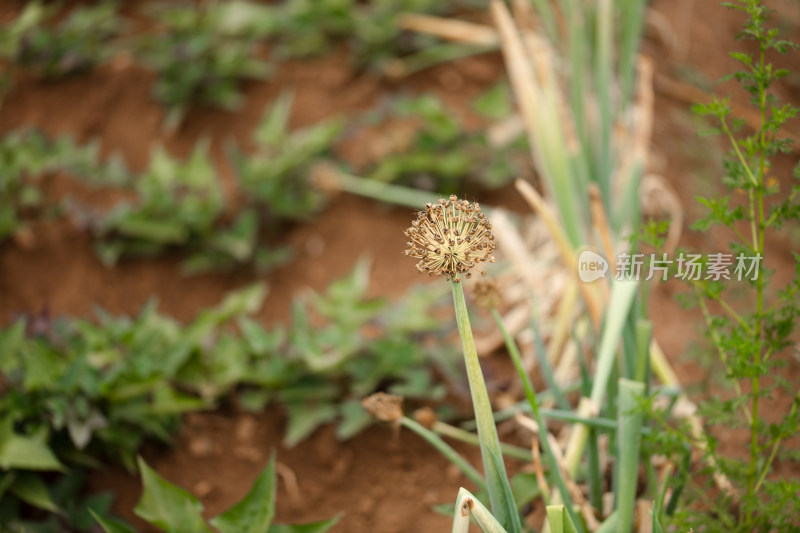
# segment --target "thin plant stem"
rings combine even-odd
[[[445,423],[440,421],[435,421],[431,429],[437,434],[454,439],[467,444],[476,445],[480,445],[480,440],[478,436],[471,432]],[[531,462],[531,452],[527,449],[502,442],[500,442],[500,447],[504,455],[516,459],[528,462]]]
[[[539,429],[539,435],[544,451],[544,455],[567,510],[569,516],[573,523],[578,524],[579,531],[583,531],[581,523],[574,511],[571,497],[558,463],[547,436],[547,426],[540,410],[534,389],[530,379],[523,367],[518,347],[509,333],[496,309],[492,309],[492,313],[503,336],[510,357],[519,376],[522,381],[524,390]]]
[[[521,524],[504,466],[492,409],[474,342],[462,285],[459,281],[453,280],[451,283],[457,324],[462,343],[463,352],[474,410],[491,507],[497,519],[503,527],[515,533],[521,531]]]
[[[755,197],[758,221],[756,228],[758,240],[756,253],[761,254],[764,249],[764,227],[765,221],[764,196],[764,178],[766,170],[765,136],[767,103],[766,98],[766,89],[763,82],[759,82],[759,100],[761,115],[760,144],[758,181],[755,187]],[[748,474],[747,493],[749,498],[754,497],[758,468],[759,451],[758,440],[760,386],[760,370],[751,378],[752,408],[749,473]],[[763,338],[761,334],[763,319],[764,291],[764,280],[759,276],[756,285],[756,322],[753,333],[756,346],[753,363],[755,368],[759,369],[761,362]],[[760,71],[765,69],[765,52],[762,44],[760,56]],[[752,515],[752,506],[748,504],[746,514],[746,524],[751,523]],[[756,213],[751,211],[751,219],[756,218]]]
[[[400,423],[424,439],[432,445],[457,467],[461,470],[463,474],[473,482],[479,490],[485,491],[487,488],[486,483],[481,474],[475,468],[434,432],[426,428],[411,418],[405,416],[400,419]]]

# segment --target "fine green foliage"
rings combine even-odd
[[[17,130],[0,137],[0,194],[3,198],[0,208],[0,242],[12,235],[25,233],[28,220],[48,216],[55,216],[64,210],[64,205],[57,202],[48,202],[47,193],[51,177],[61,173],[85,180],[100,180],[111,183],[123,181],[128,172],[119,159],[113,159],[107,164],[100,164],[98,145],[94,143],[76,145],[69,136],[52,139],[35,130]]]
[[[139,457],[138,463],[144,489],[142,497],[135,509],[137,515],[167,533],[203,532],[236,533],[301,533],[306,532],[325,533],[338,522],[339,516],[327,520],[297,525],[280,525],[272,523],[275,511],[276,489],[275,456],[273,452],[267,465],[254,482],[248,494],[231,508],[210,520],[211,529],[202,516],[203,505],[197,498],[183,489],[170,483],[161,477]],[[125,524],[103,518],[91,512],[106,533],[133,533],[136,531]]]
[[[242,102],[240,83],[246,79],[265,79],[271,70],[267,61],[258,58],[257,45],[258,35],[264,31],[258,28],[260,10],[253,4],[245,2],[216,2],[208,0],[198,5],[159,5],[151,12],[160,28],[159,33],[144,36],[137,47],[140,59],[158,74],[152,93],[168,109],[164,122],[168,130],[173,130],[179,125],[190,106],[196,104],[231,110],[238,109]]]
[[[730,457],[719,451],[717,436],[706,434],[706,451],[714,476],[725,475],[737,491],[723,491],[720,498],[695,513],[689,508],[678,514],[678,524],[713,531],[795,531],[799,524],[792,501],[800,488],[800,481],[776,475],[772,470],[783,443],[798,432],[800,420],[796,387],[781,377],[779,369],[791,344],[800,310],[797,297],[800,286],[800,257],[796,253],[794,278],[781,288],[773,277],[770,255],[765,248],[765,237],[800,219],[799,187],[796,183],[782,192],[779,180],[772,179],[773,161],[780,153],[787,153],[790,140],[782,137],[782,127],[800,111],[797,107],[779,102],[771,86],[790,73],[769,62],[774,55],[795,49],[795,44],[778,38],[778,30],[769,27],[770,10],[759,0],[742,0],[723,4],[748,16],[740,37],[752,42],[755,52],[734,52],[730,55],[744,67],[731,76],[747,92],[761,122],[750,126],[734,116],[728,98],[694,106],[697,114],[713,119],[716,129],[730,144],[723,181],[729,193],[699,200],[708,214],[693,226],[703,232],[716,225],[730,229],[737,238],[730,244],[731,258],[725,268],[726,276],[692,281],[695,299],[703,314],[709,338],[734,394],[708,400],[701,405],[701,413],[712,427],[746,427],[750,435],[746,459]],[[764,403],[780,393],[794,399],[790,408],[778,417],[766,417]],[[795,167],[794,178],[800,177],[800,165]]]
[[[370,167],[358,170],[368,179],[434,191],[442,195],[471,193],[499,188],[507,184],[513,179],[525,174],[527,154],[522,141],[503,148],[491,146],[485,131],[466,131],[462,122],[432,94],[399,100],[391,106],[392,120],[400,119],[418,122],[417,126],[403,139],[392,139],[398,144],[398,148]],[[488,102],[482,102],[480,107],[494,113],[497,107]],[[388,117],[370,117],[370,121],[385,122]]]
[[[27,4],[12,23],[0,29],[0,57],[11,62],[16,66],[31,70],[44,79],[53,80],[91,69],[106,62],[116,52],[112,40],[122,31],[123,23],[117,12],[117,4],[113,1],[104,1],[92,6],[83,6],[73,9],[66,18],[56,25],[52,21],[58,14],[58,5],[45,5],[39,0]]]

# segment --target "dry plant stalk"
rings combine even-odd
[[[472,44],[489,46],[498,44],[498,39],[495,31],[489,26],[460,20],[413,13],[404,13],[399,16],[397,21],[398,25],[402,29],[435,35],[445,40],[460,42],[466,42]]]

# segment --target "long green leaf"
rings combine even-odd
[[[644,383],[621,378],[619,382],[619,421],[617,447],[616,506],[618,512],[617,533],[628,533],[632,531],[635,507],[635,501],[641,439],[641,428],[643,416],[641,410],[637,408],[637,400],[644,392]]]
[[[608,306],[608,311],[602,333],[597,359],[597,366],[590,398],[597,406],[602,405],[615,357],[617,346],[621,338],[622,331],[638,288],[638,282],[632,281],[615,281],[612,286],[610,302]]]
[[[493,313],[504,339],[509,355],[522,382],[525,393],[532,412],[541,432],[539,436],[544,452],[544,457],[552,476],[564,502],[568,505],[567,509],[571,516],[577,519],[572,508],[572,499],[562,475],[561,469],[550,445],[550,441],[547,437],[547,427],[542,412],[539,408],[536,394],[529,376],[524,370],[518,348],[505,326],[499,314],[493,309]]]
[[[571,519],[564,505],[550,505],[546,507],[546,512],[551,533],[578,533],[575,525]]]
[[[480,473],[467,461],[438,435],[410,418],[404,416],[400,421],[404,426],[413,431],[432,445],[451,462],[462,471],[463,474],[475,484],[479,491],[487,491],[486,483]]]

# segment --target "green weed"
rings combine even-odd
[[[135,318],[115,317],[100,311],[97,320],[51,319],[46,313],[18,321],[0,332],[0,369],[5,393],[0,397],[0,486],[6,493],[0,514],[4,528],[19,523],[22,504],[50,512],[66,507],[43,483],[43,479],[61,479],[60,473],[100,466],[103,459],[117,460],[133,471],[136,456],[144,440],[169,441],[184,412],[210,409],[224,399],[234,397],[245,409],[262,410],[269,402],[286,405],[288,425],[284,443],[292,447],[325,422],[337,422],[337,436],[344,440],[359,432],[371,421],[358,404],[358,399],[381,386],[413,398],[438,399],[444,395],[444,386],[434,384],[430,359],[439,360],[444,371],[451,369],[446,356],[421,347],[418,339],[438,334],[438,323],[429,312],[438,294],[420,290],[394,305],[365,298],[369,278],[367,263],[361,262],[350,275],[332,284],[323,294],[312,294],[294,303],[291,326],[266,329],[248,316],[261,307],[266,291],[262,284],[231,293],[219,306],[202,312],[186,326],[159,312],[151,300]]]
[[[339,121],[328,121],[303,130],[288,133],[287,124],[292,100],[284,95],[267,113],[253,135],[258,149],[254,155],[246,155],[234,146],[228,151],[241,189],[242,202],[235,205],[223,195],[216,170],[209,156],[207,143],[200,143],[186,161],[171,158],[163,148],[154,149],[148,171],[124,183],[133,196],[108,212],[89,214],[99,256],[107,264],[115,264],[122,256],[153,256],[170,249],[181,249],[189,254],[183,264],[185,272],[190,273],[250,266],[262,272],[286,262],[291,252],[285,247],[267,246],[264,241],[276,235],[278,229],[286,222],[309,219],[322,206],[323,196],[310,183],[310,168],[323,157],[341,129]]]
[[[397,140],[398,147],[375,164],[361,172],[367,179],[425,190],[436,191],[440,194],[456,194],[473,193],[479,190],[492,190],[508,184],[513,179],[527,173],[526,163],[527,153],[522,143],[514,143],[510,146],[502,148],[492,146],[483,130],[470,132],[465,130],[463,123],[434,96],[426,95],[414,98],[404,98],[392,104],[389,116],[369,116],[369,122],[382,123],[390,117],[415,122],[413,130],[405,134],[408,138]],[[482,109],[488,109],[492,106],[482,105]]]
[[[99,162],[97,143],[77,145],[68,137],[61,137],[54,140],[35,130],[19,130],[7,134],[0,139],[0,194],[5,199],[0,206],[0,241],[14,235],[21,235],[27,231],[28,221],[42,217],[56,216],[66,209],[64,202],[52,201],[47,198],[49,181],[56,175],[65,174],[85,180],[115,183],[123,181],[128,173],[120,159],[114,158],[104,165]]]
[[[160,29],[159,33],[143,36],[137,46],[137,53],[141,60],[159,75],[153,89],[153,95],[168,108],[164,123],[168,130],[175,130],[191,105],[202,105],[231,110],[238,109],[242,102],[240,86],[244,79],[265,79],[271,72],[268,62],[258,57],[257,46],[262,11],[256,5],[245,2],[220,2],[204,1],[199,6],[187,5],[161,5],[151,11]]]
[[[53,20],[58,14],[58,5],[46,5],[40,1],[29,2],[11,24],[0,28],[0,56],[18,66],[32,71],[44,79],[54,80],[91,69],[108,61],[116,51],[114,40],[123,28],[122,18],[117,14],[117,2],[105,1],[92,6],[77,7],[60,23],[54,25]]]
[[[228,510],[206,522],[202,516],[203,505],[199,500],[185,490],[170,483],[161,477],[140,458],[139,469],[144,487],[143,495],[135,509],[137,515],[167,533],[183,533],[189,531],[200,533],[216,531],[220,533],[325,533],[338,522],[339,516],[327,520],[295,525],[273,524],[275,512],[276,488],[275,457],[273,452],[267,465],[254,482],[248,494]],[[114,519],[105,518],[91,511],[97,521],[106,533],[133,533],[136,531],[126,524]]]
[[[751,42],[753,51],[730,53],[744,67],[730,76],[750,95],[750,102],[760,118],[758,124],[747,124],[733,114],[729,99],[714,99],[711,103],[695,105],[695,113],[713,120],[715,129],[731,146],[724,161],[725,175],[722,180],[729,193],[697,199],[706,209],[706,215],[692,226],[702,232],[720,226],[735,234],[725,275],[692,281],[693,296],[703,315],[709,340],[734,394],[705,400],[699,408],[710,427],[729,432],[733,428],[746,428],[749,434],[745,458],[732,457],[719,450],[720,432],[711,430],[703,435],[711,478],[719,483],[720,496],[712,501],[702,496],[707,487],[700,486],[686,463],[682,477],[689,477],[690,492],[683,499],[698,498],[701,505],[687,506],[675,515],[677,524],[713,531],[795,531],[799,523],[794,509],[800,481],[773,473],[775,462],[781,455],[781,444],[797,433],[800,422],[796,387],[780,375],[783,355],[790,351],[800,309],[796,298],[800,287],[800,255],[792,254],[797,262],[793,279],[781,288],[775,281],[764,239],[800,218],[797,183],[782,193],[778,180],[772,178],[774,157],[788,152],[791,140],[783,137],[782,127],[800,111],[796,106],[780,103],[771,86],[790,72],[772,65],[771,56],[793,50],[797,45],[779,38],[778,30],[768,27],[771,11],[759,0],[744,0],[723,4],[748,16],[739,38]],[[781,393],[792,398],[791,406],[777,417],[766,417],[764,403]],[[679,432],[672,435],[671,450],[687,444]],[[794,169],[794,178],[800,177],[800,164]]]
[[[273,47],[272,55],[278,60],[318,56],[329,52],[344,43],[348,47],[355,67],[381,68],[389,60],[424,49],[435,41],[429,37],[405,32],[397,25],[397,17],[406,12],[436,14],[448,14],[477,3],[460,0],[441,2],[430,0],[380,0],[363,3],[355,0],[284,0],[273,6],[274,24],[268,35]]]

